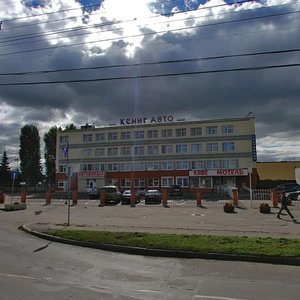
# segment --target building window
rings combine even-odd
[[[149,178],[148,181],[148,187],[159,187],[159,179],[157,178]]]
[[[201,170],[205,169],[205,162],[203,161],[192,161],[191,166],[192,169],[195,170]]]
[[[144,131],[135,131],[134,134],[134,139],[138,140],[139,139],[143,139],[144,137]]]
[[[131,163],[121,163],[120,166],[120,171],[124,172],[126,171],[130,171],[132,170],[132,166]]]
[[[186,161],[177,161],[176,164],[176,169],[179,170],[185,170],[189,169],[189,163]]]
[[[183,137],[187,136],[187,129],[185,128],[179,128],[175,130],[176,137]]]
[[[95,164],[94,166],[94,170],[97,171],[105,171],[105,165],[103,164]]]
[[[80,167],[80,171],[93,171],[93,165],[91,164],[81,164]]]
[[[206,128],[206,135],[217,135],[217,126],[209,126],[207,127]]]
[[[238,160],[223,160],[222,163],[222,167],[225,169],[234,169],[238,168]]]
[[[145,169],[145,163],[141,162],[134,162],[133,165],[133,170],[136,171],[144,171]]]
[[[233,142],[223,142],[222,145],[222,151],[225,152],[234,152],[235,150],[235,143]]]
[[[128,132],[121,132],[121,139],[124,140],[130,140],[131,136],[131,134],[128,130]]]
[[[207,169],[216,169],[220,168],[220,161],[218,160],[207,160]]]
[[[223,135],[224,134],[232,134],[234,133],[234,129],[233,125],[223,125],[221,129]]]
[[[193,153],[193,154],[202,152],[202,144],[191,144],[191,153]]]
[[[207,143],[207,152],[218,152],[218,143]]]
[[[84,158],[91,157],[92,157],[92,149],[83,149],[82,155]]]
[[[130,188],[131,186],[131,180],[126,178],[122,179],[121,178],[120,183],[121,187],[126,188]]]
[[[174,168],[174,162],[172,161],[165,161],[161,162],[161,169],[164,170],[173,170]]]
[[[83,142],[92,142],[93,138],[92,134],[84,134],[83,137]]]
[[[174,185],[174,178],[172,177],[162,177],[161,179],[161,183],[162,187],[172,187],[170,186]]]
[[[198,127],[194,128],[190,128],[190,135],[193,136],[201,136],[202,134],[202,129],[201,127]]]
[[[134,149],[134,155],[144,155],[144,146],[135,146]]]
[[[136,178],[134,181],[134,187],[139,188],[145,188],[145,179],[141,178]]]
[[[108,163],[107,167],[108,169],[108,171],[113,172],[117,172],[118,170],[118,164],[116,163]]]
[[[105,156],[105,148],[96,148],[95,151],[95,157],[101,157]]]
[[[172,129],[164,129],[161,131],[161,135],[163,138],[167,138],[172,137]]]
[[[181,186],[182,187],[189,187],[189,177],[176,177],[176,184]]]
[[[177,144],[176,147],[176,152],[177,154],[180,153],[178,154],[183,153],[187,153],[188,151],[188,149],[187,144]]]
[[[160,168],[160,163],[158,162],[148,162],[147,165],[147,169],[148,171],[155,170],[159,170]]]
[[[159,150],[158,152],[159,149],[157,145],[152,145],[148,146],[148,154],[153,155],[154,155],[158,154]]]
[[[157,138],[158,136],[158,130],[148,130],[147,136],[149,137],[147,138]]]
[[[66,165],[59,165],[59,172],[62,173],[66,173],[67,167],[66,169]]]
[[[118,154],[118,148],[116,147],[110,147],[112,148],[108,148],[108,156],[117,156]]]
[[[108,135],[108,140],[111,140],[109,141],[113,140],[117,140],[118,138],[118,133],[116,132],[109,132]]]
[[[163,145],[162,144],[161,149],[162,154],[168,154],[172,153],[172,145]]]
[[[105,133],[100,133],[96,134],[95,139],[96,137],[96,142],[104,141],[105,139]]]
[[[67,144],[69,140],[69,137],[67,136],[60,136],[59,142],[61,143],[59,144]]]
[[[121,156],[130,156],[131,154],[131,147],[129,146],[125,146],[127,147],[121,147]]]

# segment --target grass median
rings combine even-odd
[[[167,234],[162,234],[135,232],[114,232],[96,231],[74,230],[50,230],[45,233],[68,239],[103,244],[108,244],[135,247],[139,247],[149,249],[158,249],[180,251],[192,251],[200,253],[235,254],[240,255],[292,257],[300,257],[300,239],[296,239],[251,237],[247,237],[203,235]]]

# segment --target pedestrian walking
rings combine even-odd
[[[280,220],[280,215],[283,210],[285,210],[289,215],[293,221],[294,222],[296,222],[296,220],[292,213],[290,211],[288,207],[288,198],[286,194],[287,193],[282,193],[280,200],[281,198],[281,207],[277,215],[277,219],[278,217]]]

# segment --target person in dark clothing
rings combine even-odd
[[[277,215],[277,219],[278,217],[280,220],[280,215],[283,210],[285,210],[289,215],[294,222],[296,222],[296,220],[292,213],[290,211],[287,205],[288,205],[288,198],[285,193],[282,193],[281,200],[281,207]]]

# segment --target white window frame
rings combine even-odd
[[[169,154],[173,153],[173,146],[172,144],[168,144],[166,145],[162,145],[161,148],[161,153],[164,154]]]
[[[148,130],[147,135],[148,138],[158,138],[158,130],[154,129],[155,130]]]
[[[95,138],[96,142],[105,141],[105,133],[97,133],[95,136]]]
[[[180,185],[182,187],[189,187],[189,177],[187,176],[184,176],[180,177],[176,177],[176,185]]]
[[[188,145],[186,144],[176,144],[176,154],[178,154],[187,153],[188,151]]]
[[[147,182],[149,188],[150,187],[159,187],[159,178],[149,178]]]
[[[172,129],[162,129],[161,132],[161,137],[163,138],[167,138],[172,137],[173,133]]]
[[[174,177],[167,176],[169,177],[161,177],[161,186],[164,187],[172,187],[170,186],[174,185]]]
[[[234,152],[235,150],[235,143],[233,142],[222,142],[222,151],[225,152]]]
[[[176,128],[175,131],[175,136],[178,137],[183,137],[187,136],[187,128]]]
[[[193,127],[191,128],[190,129],[190,136],[202,136],[202,127]]]
[[[83,142],[85,143],[89,143],[93,141],[93,135],[91,134],[83,134]]]
[[[211,143],[207,143],[206,145],[206,148],[207,152],[218,152],[218,143],[214,143],[215,142]]]
[[[206,129],[206,135],[217,135],[218,133],[218,127],[216,126],[207,126]]]
[[[222,135],[223,134],[233,134],[234,132],[234,126],[230,124],[226,124],[228,125],[223,125],[221,128]]]

